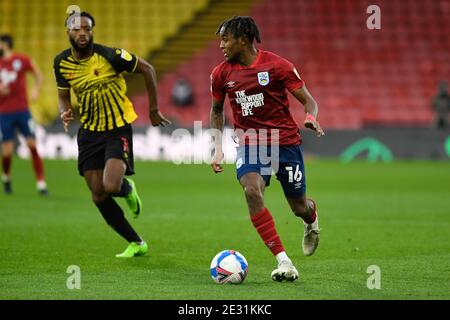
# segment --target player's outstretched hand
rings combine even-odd
[[[214,172],[217,173],[223,172],[224,170],[221,165],[222,160],[223,162],[224,156],[223,152],[216,152],[213,157],[211,164],[211,166]]]
[[[68,132],[68,127],[70,123],[70,122],[74,120],[72,109],[68,109],[64,111],[63,111],[60,116],[63,122],[64,127],[64,131],[67,132]]]
[[[317,137],[319,137],[325,135],[325,134],[319,123],[313,115],[308,114],[304,122],[304,126],[316,132]]]
[[[171,124],[171,121],[167,119],[158,111],[153,111],[155,112],[150,112],[150,116],[149,114],[150,120],[153,126],[160,126],[165,127]]]

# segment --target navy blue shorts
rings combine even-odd
[[[27,138],[34,137],[34,123],[32,119],[31,115],[29,111],[21,111],[23,112],[5,113],[1,113],[0,116],[1,140],[4,141],[9,141],[14,139],[15,128],[17,128],[21,134]]]
[[[237,172],[237,179],[240,180],[242,176],[250,172],[255,172],[260,174],[264,180],[268,187],[273,172],[280,182],[286,197],[293,198],[297,198],[303,196],[306,192],[306,181],[302,149],[300,145],[288,146],[280,146],[278,149],[270,146],[239,146],[237,149],[236,168]]]

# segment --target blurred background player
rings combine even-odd
[[[439,82],[438,90],[437,94],[433,97],[432,106],[436,114],[435,115],[434,123],[433,124],[435,128],[442,129],[448,128],[449,124],[448,120],[448,116],[450,112],[450,96],[448,93],[448,83],[443,80]]]
[[[193,104],[194,100],[192,87],[188,80],[184,78],[181,78],[177,80],[172,89],[171,95],[172,101],[175,105],[181,108],[190,106]]]
[[[106,221],[116,232],[128,241],[129,245],[123,253],[115,256],[121,258],[128,258],[145,254],[148,250],[147,244],[136,232],[126,219],[122,210],[112,197],[124,197],[132,213],[137,218],[142,210],[142,205],[133,181],[123,177],[134,173],[132,130],[131,124],[137,117],[132,104],[126,96],[126,85],[122,73],[126,71],[139,73],[144,76],[150,104],[149,115],[151,122],[154,126],[165,126],[171,123],[158,111],[155,71],[149,63],[124,50],[106,47],[93,42],[94,19],[87,11],[80,14],[73,13],[66,20],[67,33],[72,46],[55,57],[54,62],[54,70],[57,83],[60,109],[65,131],[73,118],[70,94],[70,88],[74,90],[80,105],[80,119],[81,125],[78,132],[78,173],[84,177],[92,195],[92,199]]]
[[[286,88],[304,105],[306,113],[305,126],[316,132],[318,138],[324,134],[317,120],[318,107],[292,63],[271,52],[258,49],[254,46],[254,41],[261,42],[258,28],[252,17],[236,16],[220,24],[217,32],[221,37],[220,47],[226,60],[214,68],[211,77],[212,103],[211,116],[211,127],[223,131],[224,123],[224,98],[228,95],[233,114],[234,127],[245,132],[240,137],[236,163],[237,178],[244,190],[252,223],[266,245],[277,259],[278,267],[271,274],[273,281],[295,281],[298,277],[298,272],[286,253],[277,231],[271,214],[264,204],[264,190],[269,184],[273,168],[282,187],[287,200],[294,214],[304,220],[303,253],[311,256],[316,250],[319,240],[319,229],[316,205],[313,200],[306,198],[306,187],[304,166],[301,146],[301,139],[297,125],[289,110]],[[221,134],[215,136],[215,152],[212,162],[213,171],[217,173],[224,171],[220,164],[224,157],[221,142]],[[269,151],[267,155],[272,157],[270,163],[265,163],[259,153],[261,145],[267,145]],[[279,139],[271,136],[271,130],[278,130]],[[279,148],[279,154],[275,155],[275,143]],[[252,160],[252,155],[258,156]],[[254,130],[253,134],[247,130]]]
[[[12,183],[11,174],[12,158],[14,150],[14,136],[16,129],[24,136],[30,152],[37,183],[38,192],[43,195],[48,195],[47,186],[45,180],[43,163],[37,151],[34,133],[34,124],[29,109],[26,85],[26,75],[29,71],[33,74],[35,81],[35,85],[32,90],[31,95],[31,101],[35,101],[38,98],[43,79],[42,75],[37,66],[32,62],[30,58],[23,54],[18,54],[13,51],[13,38],[9,35],[0,35],[0,115],[2,166],[2,178],[5,194],[12,194]]]

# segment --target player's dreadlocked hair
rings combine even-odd
[[[260,35],[259,30],[255,22],[252,17],[246,16],[235,16],[225,21],[217,28],[216,34],[219,34],[223,26],[225,33],[230,32],[236,39],[242,36],[247,38],[251,44],[255,39],[257,43],[261,43]]]
[[[85,17],[89,18],[92,22],[92,27],[96,26],[95,25],[95,20],[93,16],[89,13],[84,11],[79,13],[75,11],[71,11],[73,12],[66,18],[65,22],[65,26],[68,27],[68,23],[70,22],[72,18],[79,16],[80,17]]]

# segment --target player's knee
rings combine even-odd
[[[245,195],[247,199],[248,202],[253,203],[257,203],[263,201],[263,195],[261,189],[256,186],[246,186],[244,189]]]
[[[26,141],[27,145],[30,150],[35,150],[36,148],[36,142],[34,138],[28,138]]]
[[[8,157],[12,156],[12,155],[14,151],[14,145],[12,141],[4,141],[1,145],[1,152],[4,157]]]
[[[109,181],[105,181],[104,184],[104,189],[106,193],[111,194],[117,194],[120,192],[121,186],[120,184]]]

